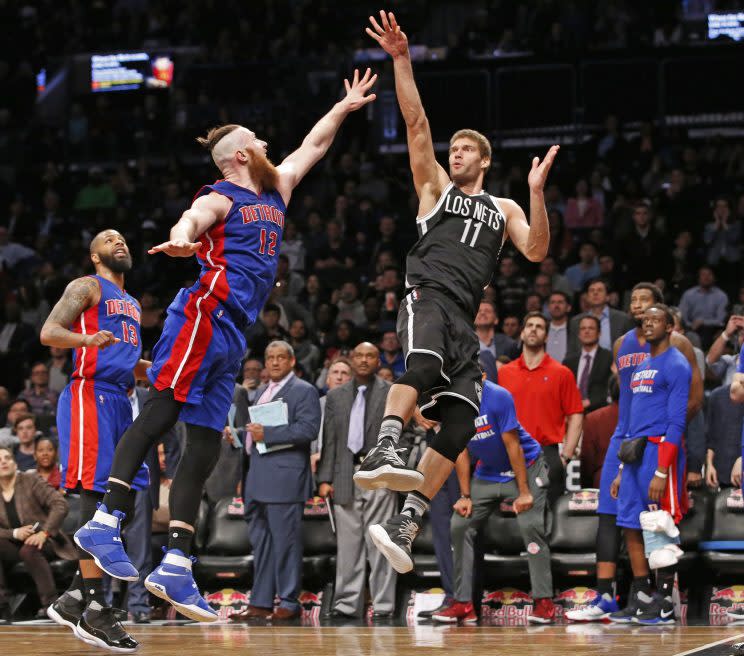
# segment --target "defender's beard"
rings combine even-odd
[[[132,269],[132,260],[131,255],[128,255],[124,258],[118,259],[112,255],[99,254],[100,260],[106,267],[115,273],[126,273]]]
[[[279,180],[279,173],[277,169],[269,159],[261,153],[249,151],[249,168],[251,176],[261,188],[263,190],[272,191],[277,188]]]

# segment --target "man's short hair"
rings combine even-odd
[[[532,318],[536,317],[541,319],[545,324],[545,328],[547,332],[549,325],[549,321],[541,311],[532,311],[527,313],[526,313],[521,324],[522,326],[526,325],[527,321]]]
[[[267,346],[265,352],[266,353],[273,348],[282,348],[288,353],[290,358],[294,358],[295,356],[294,350],[292,346],[288,342],[284,340],[272,340]]]
[[[581,322],[587,319],[594,321],[596,325],[598,332],[601,332],[601,322],[599,318],[592,314],[585,314],[580,317],[579,322],[579,328],[581,323]]]
[[[606,279],[602,277],[596,277],[591,279],[586,283],[583,291],[588,292],[589,288],[593,285],[598,283],[602,284],[605,288],[606,293],[609,294],[611,291],[610,285]]]
[[[209,130],[206,137],[198,137],[196,140],[199,144],[206,148],[210,153],[212,153],[218,142],[227,135],[240,127],[238,124],[228,124],[216,127]]]
[[[281,310],[279,306],[275,304],[269,303],[264,306],[263,312],[264,314],[268,312],[274,312],[278,314],[281,314]]]
[[[562,296],[567,304],[571,306],[571,300],[569,296],[565,291],[559,290],[552,290],[548,297],[548,302],[553,296],[557,295]]]
[[[455,132],[450,139],[450,146],[458,139],[463,138],[467,138],[476,142],[480,154],[482,158],[485,157],[491,159],[492,155],[492,150],[490,142],[486,136],[476,130],[468,129],[462,129]]]
[[[15,429],[21,422],[26,421],[30,419],[34,422],[34,426],[36,426],[36,419],[34,415],[30,413],[23,413],[18,416],[14,422],[13,428]]]
[[[28,400],[24,398],[16,398],[9,404],[9,408],[19,403],[23,403],[26,407],[27,412],[31,412],[31,406]]]
[[[14,460],[14,453],[12,447],[6,445],[2,445],[1,447],[0,445],[0,451],[3,451],[7,452]]]
[[[651,292],[655,303],[664,303],[664,298],[662,290],[656,285],[652,283],[648,282],[639,282],[632,288],[631,293],[642,289],[647,290]]]
[[[350,360],[347,356],[339,355],[333,358],[329,364],[328,370],[338,363],[342,363],[346,365],[351,369],[352,365]]]
[[[661,311],[664,315],[667,323],[667,325],[674,325],[674,316],[673,312],[670,307],[662,303],[655,303],[648,307],[646,311],[653,310],[657,310]]]

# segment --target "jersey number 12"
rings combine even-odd
[[[278,234],[274,231],[271,231],[268,235],[269,240],[267,250],[267,233],[266,229],[261,229],[260,236],[260,243],[259,252],[262,256],[268,252],[268,256],[273,256],[276,254],[275,249],[278,238]]]
[[[463,233],[459,243],[467,243],[470,235],[471,228],[474,221],[473,219],[467,219],[463,221],[465,225]],[[469,245],[471,248],[475,248],[476,241],[483,224],[481,222],[477,222],[472,233],[472,236],[469,241]]]

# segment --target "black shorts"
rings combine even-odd
[[[427,288],[416,288],[406,295],[401,304],[397,321],[397,332],[407,363],[411,353],[431,354],[437,357],[441,363],[440,378],[437,385],[418,401],[422,412],[427,419],[440,420],[436,399],[445,396],[459,398],[471,405],[477,415],[479,411],[481,392],[481,371],[478,363],[479,343],[474,330],[473,322],[455,302],[440,292]]]

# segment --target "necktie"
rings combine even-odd
[[[277,387],[278,387],[278,383],[272,381],[264,392],[258,400],[257,404],[261,404],[269,402],[272,398]]]
[[[582,371],[579,383],[579,389],[581,393],[583,399],[588,398],[588,385],[589,377],[591,366],[591,355],[587,353],[584,357],[584,367]]]
[[[355,454],[362,450],[364,444],[365,399],[364,394],[367,386],[360,385],[351,410],[347,445],[350,451]]]

